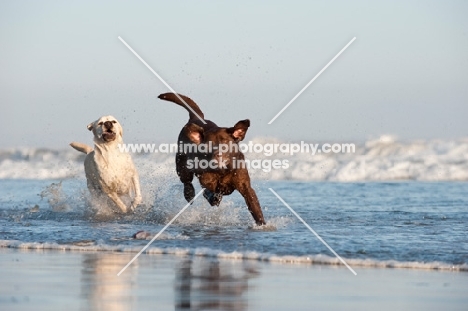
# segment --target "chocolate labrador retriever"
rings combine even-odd
[[[166,93],[158,96],[159,99],[169,101],[185,108],[189,113],[189,121],[182,129],[178,138],[179,150],[176,155],[176,170],[179,177],[184,186],[184,196],[187,201],[191,201],[195,195],[195,191],[192,182],[194,175],[198,177],[201,185],[204,189],[204,196],[212,206],[220,204],[223,195],[229,195],[236,189],[244,198],[249,210],[258,226],[266,224],[256,193],[251,187],[249,174],[245,165],[236,165],[244,160],[244,155],[239,149],[238,142],[243,140],[251,122],[247,120],[238,121],[233,127],[218,127],[214,122],[207,120],[203,123],[200,118],[204,119],[204,114],[195,102],[185,96],[172,93]],[[188,107],[184,103],[181,98],[187,103]]]

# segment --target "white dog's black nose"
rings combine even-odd
[[[104,121],[104,127],[108,129],[112,129],[113,125],[114,124],[110,121],[106,121],[105,123]]]

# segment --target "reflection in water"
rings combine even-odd
[[[255,270],[245,266],[239,272],[239,269],[231,269],[228,263],[223,264],[216,260],[212,260],[204,258],[191,258],[182,261],[176,269],[175,290],[175,310],[184,310],[188,309],[193,310],[246,310],[248,305],[245,294],[249,288],[248,280],[260,274]]]
[[[128,256],[113,254],[100,253],[98,254],[84,254],[82,266],[81,281],[81,296],[84,301],[84,304],[81,309],[86,310],[131,310],[134,303],[132,296],[132,290],[135,283],[135,275],[133,269],[129,269],[118,278],[116,274],[129,262]]]
[[[138,310],[147,309],[164,310],[173,307],[177,310],[248,310],[248,291],[252,290],[251,279],[259,275],[254,262],[234,262],[198,257],[145,256],[132,264],[132,268],[127,270],[118,277],[117,273],[130,261],[131,256],[122,254],[110,253],[87,253],[83,255],[81,274],[81,292],[80,297],[82,301],[81,310]],[[166,299],[174,295],[174,305]]]

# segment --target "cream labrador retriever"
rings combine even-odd
[[[106,196],[110,199],[125,213],[136,208],[142,201],[139,179],[136,169],[130,155],[119,150],[118,145],[123,143],[123,131],[119,122],[113,116],[104,116],[99,119],[91,123],[87,126],[88,130],[92,131],[94,136],[94,148],[81,143],[73,142],[69,145],[79,151],[87,154],[84,163],[87,185],[91,195],[95,198]],[[134,197],[129,208],[125,205],[120,196],[131,196],[132,193]]]

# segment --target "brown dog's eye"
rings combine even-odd
[[[103,123],[104,122],[99,122],[98,124],[100,127]]]
[[[118,122],[114,120],[113,119],[112,123],[115,124]]]

